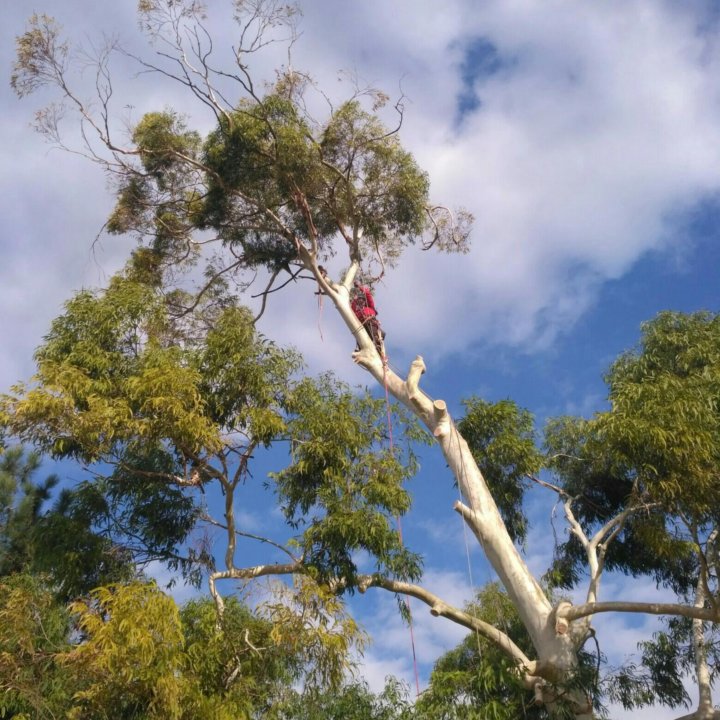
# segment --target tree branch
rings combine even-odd
[[[262,543],[268,544],[278,549],[287,555],[294,563],[298,563],[301,561],[295,556],[283,545],[267,538],[236,529],[235,532],[236,536],[256,540]],[[224,524],[216,520],[204,512],[200,517],[204,521],[212,525],[227,531],[228,527]]]
[[[418,599],[430,607],[431,614],[436,617],[445,617],[479,634],[494,644],[515,661],[517,665],[529,674],[534,674],[536,663],[530,660],[514,642],[506,634],[489,624],[444,602],[440,597],[422,587],[401,581],[374,576],[361,576],[359,580],[359,589],[362,594],[370,587],[375,587]]]
[[[243,580],[249,580],[264,576],[275,575],[284,575],[298,573],[302,573],[304,569],[302,563],[298,562],[293,563],[260,565],[244,568],[229,568],[223,571],[217,571],[210,574],[208,580],[210,593],[214,600],[220,617],[222,617],[224,609],[224,602],[217,588],[216,584],[218,580],[232,579]]]
[[[696,618],[713,622],[720,622],[720,613],[715,610],[694,607],[689,605],[666,603],[649,603],[641,602],[609,601],[607,602],[592,602],[575,606],[571,605],[566,608],[557,608],[558,617],[562,617],[569,622],[598,613],[611,612],[644,613],[658,615],[672,615],[690,618]]]

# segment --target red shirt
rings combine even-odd
[[[369,288],[366,286],[360,286],[358,289],[361,294],[356,294],[351,301],[351,308],[358,319],[362,321],[367,318],[376,316],[377,314],[375,307],[374,300]]]

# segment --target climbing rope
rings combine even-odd
[[[324,342],[324,339],[322,331],[321,325],[323,306],[323,293],[318,293],[318,318],[317,323],[320,336],[321,342]]]
[[[468,533],[467,525],[460,514],[459,519],[462,527],[470,589],[474,600],[476,593],[476,588],[474,583],[468,538],[467,531]],[[389,393],[387,383],[387,368],[392,369],[396,374],[400,374],[398,369],[392,366],[386,358],[384,358],[383,370],[386,398],[386,402],[388,409],[388,423],[390,418],[389,411]],[[461,461],[461,473],[464,475],[466,471],[464,457],[461,450],[458,432],[453,422],[452,428],[453,436],[458,445],[458,449]],[[458,500],[464,504],[467,504],[463,495],[460,482],[458,480]],[[477,645],[478,655],[481,655],[481,645],[479,632],[475,629],[475,634]],[[417,389],[432,403],[435,399],[422,389],[418,387]]]
[[[411,608],[409,598],[405,597],[403,601],[406,609],[408,620],[412,652],[414,676],[416,687],[416,693],[419,698],[420,692],[419,675],[413,624]],[[389,390],[387,380],[387,372],[388,362],[387,357],[383,354],[383,382],[385,393],[386,410],[390,453],[394,456],[394,448]],[[399,513],[396,517],[397,534],[401,547],[404,547],[401,519]]]

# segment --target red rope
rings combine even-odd
[[[318,328],[321,340],[321,342],[324,342],[324,339],[321,327],[321,322],[323,306],[323,297],[322,293],[318,293]]]
[[[417,696],[419,697],[420,693],[419,676],[413,624],[410,603],[407,596],[404,601],[408,616],[411,644],[413,661],[413,665]],[[387,380],[387,358],[383,356],[383,379],[385,394],[390,453],[394,455],[394,448],[392,426],[389,392]],[[401,520],[399,515],[396,516],[397,533],[401,546],[403,546],[403,538]]]

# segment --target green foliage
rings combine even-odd
[[[467,413],[458,424],[459,431],[466,440],[495,500],[510,535],[515,540],[524,540],[527,532],[527,520],[522,509],[522,500],[528,484],[527,476],[537,474],[542,464],[542,454],[536,449],[532,414],[508,400],[491,403],[478,398],[471,398],[463,402]]]
[[[142,239],[146,234],[150,239],[149,246],[162,259],[182,263],[186,258],[194,259],[191,239],[194,228],[188,217],[197,203],[197,173],[193,173],[193,165],[199,155],[201,140],[196,132],[188,130],[183,119],[176,112],[168,111],[147,113],[134,128],[132,138],[140,158],[142,171],[132,172],[121,178],[117,193],[117,203],[107,222],[107,230],[113,234],[133,233]]]
[[[411,720],[417,716],[409,699],[408,688],[389,676],[381,693],[376,694],[370,691],[366,683],[358,682],[346,685],[338,691],[309,694],[294,693],[289,700],[275,705],[267,716],[268,720]]]
[[[101,553],[120,543],[140,562],[161,558],[197,584],[201,570],[213,561],[202,548],[177,552],[199,520],[197,501],[179,483],[196,482],[197,486],[225,477],[215,467],[226,467],[249,447],[269,443],[285,431],[284,400],[299,359],[294,352],[280,350],[255,332],[249,311],[236,305],[232,297],[214,292],[201,299],[191,313],[175,311],[183,291],[168,289],[147,250],[136,254],[125,272],[113,278],[105,292],[81,292],[68,303],[64,314],[55,320],[37,355],[38,370],[31,385],[20,385],[0,402],[5,425],[11,433],[56,456],[103,463],[103,474],[81,484],[71,493],[64,493],[47,527],[52,538],[84,528],[96,528],[114,541],[110,546],[85,533],[76,546],[77,559],[83,551]],[[68,568],[67,587],[77,587],[83,567]]]
[[[33,387],[17,386],[17,395],[5,398],[4,407],[10,413],[12,430],[22,438],[34,442],[57,457],[73,457],[89,463],[117,453],[127,444],[138,445],[169,440],[194,450],[218,444],[217,431],[203,413],[203,403],[198,386],[200,378],[172,333],[160,293],[125,276],[117,276],[103,294],[81,292],[66,305],[66,313],[54,321],[45,343],[36,353],[38,370]]]
[[[200,391],[205,399],[207,415],[219,426],[239,431],[250,429],[257,440],[266,445],[286,428],[281,412],[290,374],[300,366],[299,357],[293,352],[280,350],[255,331],[249,311],[245,308],[229,307],[222,312],[205,338],[198,356],[197,364],[202,376]]]
[[[153,585],[135,583],[130,585],[101,587],[92,592],[92,600],[74,603],[70,608],[78,617],[78,628],[85,640],[68,652],[63,660],[81,688],[74,696],[74,706],[68,718],[137,717],[173,719],[181,717],[182,681],[180,676],[183,660],[183,637],[178,608],[172,600]]]
[[[52,488],[58,483],[58,476],[50,475],[41,483],[37,484],[32,480],[40,465],[40,456],[36,453],[25,454],[21,447],[15,447],[7,450],[0,458],[0,577],[24,571],[33,564],[35,557],[35,530],[40,521],[42,505],[49,499]]]
[[[441,657],[435,664],[428,689],[418,700],[419,716],[431,720],[514,720],[518,718],[548,718],[547,709],[533,705],[531,694],[524,688],[520,677],[509,659],[491,643],[471,632],[458,646]],[[472,614],[499,627],[524,651],[532,653],[532,645],[511,601],[496,583],[490,583],[478,593],[477,600],[465,609]]]
[[[307,265],[308,252],[316,260],[345,250],[353,262],[391,266],[403,250],[423,235],[432,236],[422,246],[465,253],[472,215],[428,205],[429,179],[399,142],[398,134],[402,120],[402,103],[396,104],[397,127],[388,129],[377,116],[389,97],[377,90],[356,91],[348,100],[330,108],[329,116],[315,121],[308,113],[317,90],[305,74],[282,69],[275,83],[260,94],[241,58],[262,48],[278,27],[293,28],[296,6],[271,3],[234,3],[234,18],[241,26],[241,46],[233,50],[241,67],[239,76],[207,66],[198,32],[206,10],[200,3],[142,1],[139,6],[140,22],[152,42],[165,45],[164,59],[187,63],[186,37],[196,37],[199,68],[179,80],[214,113],[218,126],[204,138],[188,128],[183,116],[171,109],[146,113],[131,131],[131,146],[122,163],[107,162],[118,180],[117,203],[106,225],[110,233],[133,233],[165,262],[177,266],[196,261],[200,255],[193,233],[211,229],[230,251],[225,268],[288,270],[291,265]],[[108,117],[93,119],[93,110],[74,94],[70,77],[74,64],[68,45],[60,40],[60,28],[51,17],[33,15],[27,32],[17,39],[17,56],[10,84],[21,97],[44,85],[54,85],[96,130],[112,155],[122,143],[111,140]],[[38,130],[58,143],[60,112],[52,105],[38,113]],[[232,106],[226,105],[227,89],[213,86],[214,81],[232,78],[240,82],[241,98]],[[100,77],[107,75],[102,56]]]
[[[649,499],[638,485],[636,472],[624,455],[617,453],[601,430],[602,416],[590,421],[572,418],[562,418],[549,422],[544,433],[551,466],[568,494],[576,498],[573,508],[575,514],[588,528],[599,527],[631,504],[646,503]],[[629,517],[620,533],[609,546],[605,558],[606,569],[624,572],[636,576],[649,574],[658,582],[669,586],[679,593],[689,592],[696,577],[696,561],[686,535],[676,526],[668,523],[667,507],[648,505],[644,510]],[[574,536],[570,536],[557,550],[553,568],[550,573],[553,584],[559,587],[571,588],[578,580],[586,561],[585,551]]]
[[[140,457],[127,457],[127,464],[117,468],[109,477],[100,476],[79,482],[72,490],[63,491],[52,514],[48,516],[45,531],[59,540],[64,533],[72,533],[76,527],[96,527],[97,537],[107,543],[111,537],[114,551],[111,557],[125,558],[141,565],[154,560],[165,562],[171,570],[179,570],[184,578],[197,586],[201,583],[202,570],[212,562],[205,552],[188,548],[185,555],[178,554],[178,548],[186,543],[199,518],[199,510],[193,498],[177,487],[169,484],[161,478],[175,469],[175,463],[168,453],[160,449],[155,449]],[[112,576],[98,577],[88,589],[119,579],[130,579]],[[92,553],[92,547],[82,547],[75,556],[79,559]]]
[[[131,138],[140,152],[144,169],[156,178],[162,187],[165,176],[177,161],[178,154],[193,157],[199,148],[200,139],[197,133],[187,131],[185,124],[176,113],[171,111],[147,113],[135,127]]]
[[[699,566],[693,531],[701,538],[717,525],[719,504],[717,470],[720,465],[720,414],[716,398],[720,397],[720,320],[707,313],[688,315],[667,312],[644,325],[640,348],[621,356],[608,373],[611,409],[588,420],[563,418],[550,423],[546,430],[546,443],[553,467],[568,493],[577,498],[575,513],[591,527],[605,522],[629,505],[645,505],[644,510],[630,517],[619,535],[610,546],[606,558],[607,567],[636,575],[648,573],[683,596],[693,590]],[[558,563],[564,567],[565,583],[571,582],[584,558],[579,545],[572,539],[560,549]]]
[[[43,573],[58,598],[65,600],[78,596],[101,584],[131,577],[136,573],[128,553],[97,532],[94,527],[95,516],[91,514],[74,512],[79,493],[65,489],[51,507],[47,507],[51,490],[58,482],[57,475],[51,475],[38,485],[32,480],[40,465],[40,456],[36,453],[24,453],[22,448],[16,447],[8,450],[0,459],[0,577],[23,572]]]
[[[300,677],[299,660],[271,640],[272,624],[251,611],[234,598],[227,598],[220,627],[215,605],[210,599],[204,598],[186,603],[181,611],[187,658],[187,671],[196,680],[199,696],[216,699],[223,712],[233,717],[244,717],[254,713],[264,714],[284,687]]]
[[[322,611],[331,613],[324,628],[311,625],[309,612],[291,622],[271,604],[255,613],[231,597],[220,624],[214,603],[208,598],[193,600],[181,608],[153,584],[135,582],[96,588],[87,599],[71,604],[69,613],[40,576],[14,575],[0,580],[0,697],[0,716],[23,719],[88,718],[219,720],[270,716],[275,707],[283,707],[287,700],[300,701],[290,684],[305,684],[305,697],[319,698],[340,680],[347,661],[347,648],[339,637],[357,638],[357,634],[331,605],[339,603],[328,596]],[[289,613],[288,603],[278,597],[276,601]]]
[[[0,717],[13,717],[19,720],[47,720],[58,717],[69,701],[71,690],[66,683],[64,669],[57,659],[68,647],[69,616],[64,607],[58,603],[42,577],[25,574],[16,574],[0,578],[0,688]]]
[[[627,710],[656,703],[660,703],[675,708],[682,706],[690,707],[691,699],[685,688],[684,679],[695,670],[695,661],[691,638],[692,622],[686,618],[679,617],[666,620],[667,630],[655,633],[652,640],[644,641],[637,645],[642,652],[640,665],[632,664],[626,665],[606,680],[610,700],[621,704]],[[717,673],[718,647],[715,643],[707,645],[710,672],[714,678]]]
[[[562,417],[546,427],[546,444],[552,468],[568,495],[574,497],[573,512],[591,533],[626,508],[637,508],[607,548],[605,568],[635,575],[650,575],[656,582],[672,589],[682,599],[693,601],[703,564],[715,562],[709,537],[718,526],[720,447],[720,317],[709,313],[686,314],[665,312],[643,326],[639,347],[620,356],[605,376],[609,387],[610,409],[589,420]],[[641,664],[629,664],[605,678],[609,696],[629,709],[658,702],[674,707],[688,703],[682,679],[694,670],[689,621],[680,618],[669,620],[668,630],[641,644]],[[585,563],[585,552],[573,537],[557,549],[552,582],[568,588],[578,580]],[[709,588],[713,593],[715,580],[709,577]]]
[[[500,720],[562,718],[572,718],[576,716],[563,694],[569,690],[578,690],[593,697],[595,709],[599,711],[602,691],[597,685],[596,671],[598,658],[582,649],[578,653],[578,667],[557,689],[557,699],[553,707],[535,705],[533,691],[524,687],[523,676],[509,658],[491,642],[471,632],[458,646],[441,657],[435,664],[428,688],[417,701],[418,717],[429,720]],[[530,658],[534,653],[532,643],[511,600],[498,583],[489,583],[477,593],[476,600],[465,607],[467,612],[500,629]]]
[[[330,254],[337,231],[353,234],[353,228],[363,228],[366,250],[380,248],[390,261],[427,226],[428,177],[420,171],[411,155],[403,150],[395,134],[387,131],[374,115],[364,111],[356,100],[340,105],[323,128],[317,130],[307,119],[292,87],[281,81],[274,92],[257,101],[243,101],[235,112],[223,118],[217,130],[210,134],[206,143],[204,161],[209,170],[207,201],[195,219],[200,227],[213,227],[227,243],[241,245],[247,266],[265,265],[275,270],[298,258],[293,236],[306,241],[312,232],[321,252]]]
[[[56,81],[58,76],[57,69],[66,66],[69,49],[67,43],[60,41],[60,26],[53,18],[43,14],[34,13],[28,23],[28,29],[23,35],[16,37],[16,57],[10,82],[13,89],[19,97],[23,97],[46,85]]]
[[[654,497],[699,519],[716,518],[720,500],[720,487],[717,482],[717,470],[720,460],[720,317],[709,313],[685,314],[666,312],[644,325],[640,349],[620,356],[607,375],[612,410],[602,418],[602,429],[609,442],[632,463],[639,480]],[[686,492],[690,482],[693,492]]]
[[[411,155],[403,149],[396,134],[389,132],[374,115],[363,110],[359,102],[351,101],[340,106],[333,114],[322,133],[320,143],[322,160],[330,163],[335,170],[329,181],[330,187],[337,187],[337,191],[324,199],[332,215],[348,226],[358,225],[364,229],[369,246],[382,246],[390,258],[396,257],[405,242],[410,242],[425,230],[427,219],[425,211],[428,201],[429,183],[427,175],[419,169]],[[338,183],[338,174],[344,175],[345,182]]]
[[[329,688],[338,688],[355,666],[351,656],[351,651],[362,653],[367,643],[367,635],[349,614],[343,601],[336,592],[317,583],[311,577],[299,575],[294,577],[292,587],[277,582],[272,589],[272,596],[258,608],[258,614],[272,622],[271,639],[285,655],[293,658],[301,670],[305,692],[313,692]]]
[[[283,427],[276,404],[297,359],[255,335],[248,311],[234,306],[209,307],[192,322],[171,316],[162,290],[135,280],[137,265],[112,280],[107,290],[98,294],[82,291],[66,305],[66,313],[54,321],[45,343],[37,352],[38,370],[33,386],[17,386],[15,395],[4,398],[3,405],[12,431],[60,457],[71,456],[87,462],[121,456],[128,451],[140,455],[166,442],[178,452],[195,456],[218,451],[222,446],[221,432],[242,431],[265,443]]]
[[[289,417],[288,424],[293,444],[290,466],[275,475],[279,500],[288,521],[304,530],[299,541],[307,564],[314,569],[320,582],[341,576],[347,582],[346,588],[352,590],[356,582],[357,570],[352,554],[366,549],[376,560],[377,571],[401,578],[418,578],[420,570],[420,559],[402,546],[394,526],[396,517],[405,513],[410,507],[410,497],[402,483],[415,472],[415,458],[409,450],[404,456],[398,448],[390,449],[387,436],[388,430],[385,401],[365,395],[357,396],[345,386],[325,376],[318,383],[303,379],[295,388],[288,402]],[[399,436],[405,418],[400,413],[393,421]]]

